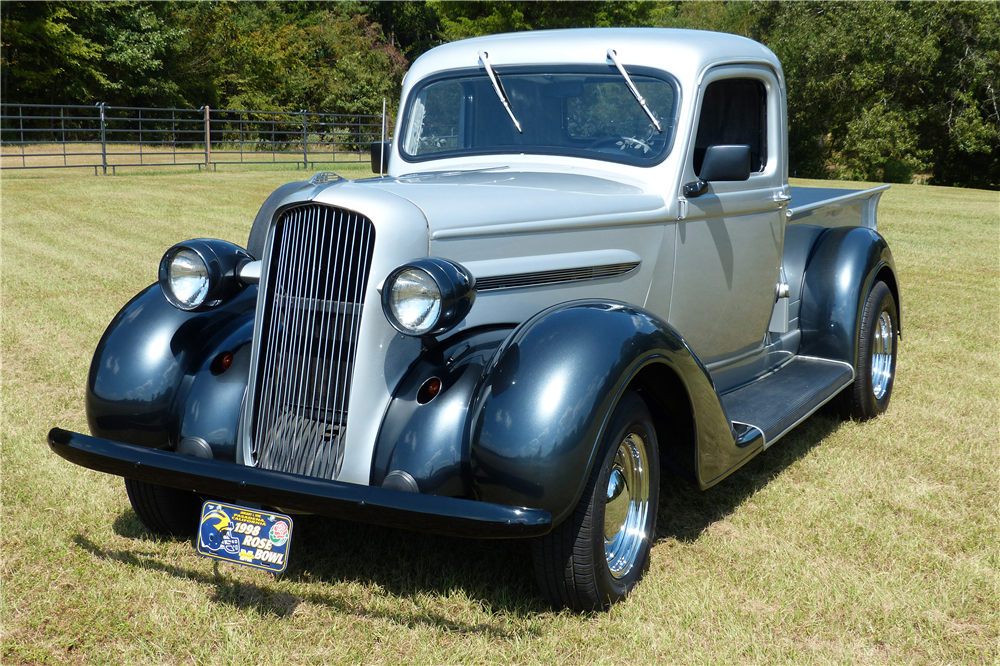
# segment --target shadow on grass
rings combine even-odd
[[[457,591],[482,604],[488,611],[526,617],[548,610],[535,585],[527,541],[457,539],[314,516],[296,516],[290,562],[281,579],[302,584],[355,582],[379,589],[401,599],[426,594],[446,598]],[[657,537],[693,542],[713,523],[723,519],[836,430],[841,422],[824,414],[811,417],[774,448],[762,453],[717,486],[704,492],[667,472],[662,476]],[[159,551],[105,550],[79,534],[74,541],[95,556],[196,581],[215,588],[214,601],[279,617],[290,615],[302,600],[348,613],[389,619],[402,624],[424,623],[457,632],[481,632],[508,638],[508,633],[488,624],[470,625],[455,623],[441,615],[418,610],[413,613],[376,611],[360,607],[357,599],[311,591],[295,597],[268,585],[251,584],[228,578],[216,562],[213,575],[168,564]],[[129,508],[114,521],[114,531],[123,537],[156,543],[164,540],[150,532]]]
[[[657,539],[674,538],[681,541],[690,542],[697,540],[708,527],[733,512],[736,508],[777,477],[787,468],[806,455],[837,429],[842,423],[838,418],[828,415],[822,410],[801,424],[773,447],[761,453],[741,468],[712,488],[703,491],[668,472],[662,475],[657,523]]]
[[[255,611],[264,616],[289,617],[302,601],[329,608],[341,613],[388,620],[403,625],[423,624],[459,633],[481,633],[502,639],[515,638],[514,632],[505,631],[487,623],[472,624],[455,621],[441,614],[419,608],[411,613],[403,611],[377,610],[361,607],[354,596],[311,591],[295,594],[284,592],[275,586],[252,583],[230,577],[226,572],[226,565],[213,560],[213,572],[209,573],[168,563],[159,550],[117,550],[101,548],[83,534],[73,536],[74,543],[97,558],[119,562],[138,568],[162,572],[180,579],[193,580],[204,586],[214,588],[211,598],[214,602],[245,610]],[[299,582],[317,582],[316,578],[301,570],[297,573],[286,573],[281,577]],[[522,636],[523,630],[515,633]]]

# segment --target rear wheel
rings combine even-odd
[[[625,392],[609,422],[584,493],[572,515],[546,535],[533,542],[533,554],[536,576],[543,594],[554,607],[568,607],[579,611],[601,609],[625,598],[642,576],[648,565],[655,527],[658,498],[659,464],[655,432],[647,406],[635,393]]]
[[[125,478],[125,486],[132,507],[140,521],[154,533],[167,536],[183,537],[192,536],[197,532],[199,516],[202,504],[202,498],[194,492],[180,490],[136,480]]]
[[[839,394],[837,405],[839,412],[846,418],[865,420],[879,415],[887,409],[891,396],[896,366],[898,325],[898,310],[891,291],[885,283],[880,281],[875,283],[865,302],[862,318],[854,382]]]

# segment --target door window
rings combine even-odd
[[[706,149],[713,145],[749,145],[751,152],[751,172],[763,171],[767,158],[767,109],[766,90],[762,81],[746,78],[734,78],[714,81],[707,86],[703,99],[693,157],[693,169],[699,177]]]

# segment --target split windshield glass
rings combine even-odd
[[[652,165],[662,160],[668,152],[672,139],[677,95],[676,84],[664,77],[638,73],[630,68],[629,74],[663,129],[663,133],[657,131],[617,70],[610,68],[599,71],[538,72],[534,71],[498,70],[514,112],[524,133],[519,133],[504,108],[484,70],[428,80],[410,95],[403,127],[401,146],[404,158],[412,162],[462,155],[512,153],[571,155],[639,165]]]

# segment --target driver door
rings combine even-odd
[[[779,275],[784,233],[784,208],[775,198],[783,192],[785,146],[781,89],[774,74],[765,67],[729,66],[711,69],[699,88],[696,126],[686,155],[682,183],[696,182],[707,146],[745,144],[751,146],[751,176],[742,182],[710,182],[706,193],[696,197],[681,198],[681,218],[676,225],[674,278],[668,320],[684,337],[698,356],[712,371],[762,352],[772,311]]]

